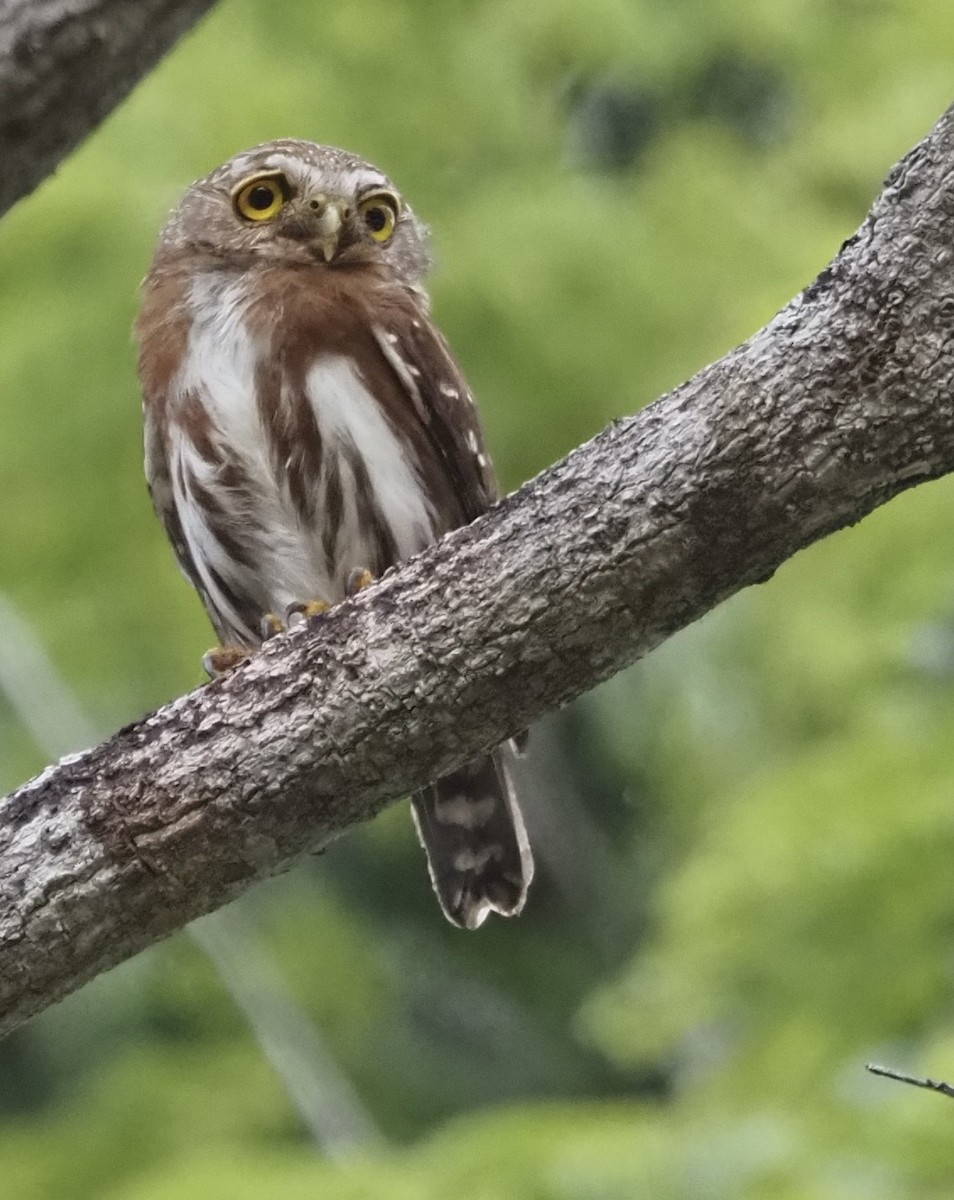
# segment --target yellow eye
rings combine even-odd
[[[397,198],[389,193],[378,193],[364,200],[359,206],[359,212],[372,238],[379,243],[386,243],[394,233],[398,217],[399,205]]]
[[[275,217],[284,205],[288,194],[288,186],[283,173],[274,173],[270,175],[258,176],[239,184],[233,193],[233,204],[238,214],[246,220],[257,222],[267,221]]]

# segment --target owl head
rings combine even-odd
[[[382,265],[407,284],[417,285],[427,271],[426,231],[386,175],[370,163],[339,149],[298,140],[284,139],[265,143],[238,154],[188,189],[161,232],[156,260],[183,254],[209,254],[238,266],[252,267],[255,263],[317,265],[330,269],[373,264]]]

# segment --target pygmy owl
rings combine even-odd
[[[422,281],[428,264],[424,229],[389,179],[374,166],[339,149],[282,139],[239,154],[188,189],[162,231],[144,288],[137,328],[145,430],[145,465],[151,496],[183,571],[198,592],[222,645],[205,657],[212,672],[227,669],[293,620],[323,612],[393,565],[485,511],[498,494],[473,399],[444,339],[432,321]],[[534,869],[523,824],[500,750],[467,763],[412,798],[413,812],[439,902],[450,921],[473,929],[492,911],[509,916],[521,910]]]

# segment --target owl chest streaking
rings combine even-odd
[[[190,188],[160,235],[137,323],[144,408],[146,472],[154,505],[227,653],[252,651],[290,609],[317,611],[343,600],[358,580],[374,577],[485,510],[498,495],[473,400],[459,369],[431,319],[421,283],[427,264],[423,230],[385,175],[345,152],[304,142],[278,141],[244,152]],[[492,910],[508,916],[521,910],[533,865],[502,757],[499,751],[461,767],[413,798],[415,816],[441,906],[452,921],[473,928]]]

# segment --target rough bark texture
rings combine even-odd
[[[895,170],[866,222],[819,278],[749,341],[632,419],[621,420],[465,530],[458,531],[331,614],[274,641],[233,676],[186,696],[22,788],[0,804],[0,1030],[6,1030],[85,980],[216,906],[462,760],[492,745],[624,667],[741,587],[767,578],[789,556],[830,531],[855,522],[897,492],[954,469],[954,117],[954,109]]]
[[[0,213],[4,212],[43,180],[130,91],[137,82],[212,5],[215,0],[0,0],[0,163]]]

